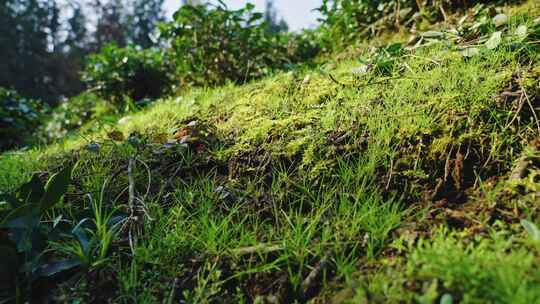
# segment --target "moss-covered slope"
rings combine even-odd
[[[56,300],[79,299],[85,302],[203,303],[207,302],[316,303],[420,302],[425,303],[534,303],[540,301],[540,250],[534,223],[540,223],[538,199],[540,168],[539,161],[540,54],[536,46],[539,7],[534,1],[505,10],[511,17],[501,30],[505,41],[493,48],[484,44],[491,36],[474,41],[454,41],[449,31],[429,34],[434,37],[407,50],[396,45],[373,51],[369,45],[357,46],[316,68],[281,74],[245,85],[193,90],[158,102],[144,110],[122,118],[114,128],[80,135],[48,147],[0,156],[0,190],[11,192],[35,171],[52,172],[69,163],[75,163],[74,180],[62,206],[55,209],[51,217],[61,214],[69,224],[75,224],[92,211],[91,197],[111,213],[127,215],[127,221],[116,231],[106,260],[61,280],[51,296]],[[68,256],[71,252],[64,242],[52,244],[57,256]],[[526,43],[514,41],[521,25],[531,32]]]

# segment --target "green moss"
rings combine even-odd
[[[538,136],[534,117],[528,107],[516,112],[520,99],[503,97],[500,92],[527,89],[534,108],[538,103],[537,72],[539,53],[504,45],[494,50],[483,49],[476,57],[464,58],[459,48],[444,40],[399,54],[384,76],[377,71],[357,72],[369,57],[370,51],[351,51],[336,57],[320,68],[280,74],[243,85],[193,89],[163,100],[119,120],[117,124],[46,147],[4,155],[0,160],[0,191],[11,191],[35,170],[53,171],[67,161],[79,161],[72,195],[98,194],[107,179],[108,206],[125,211],[129,182],[126,170],[130,158],[137,159],[133,175],[141,225],[130,255],[127,262],[122,254],[109,264],[122,275],[111,283],[123,286],[118,296],[156,300],[171,295],[181,297],[179,290],[190,290],[184,297],[229,301],[273,296],[278,302],[303,301],[317,294],[325,301],[335,297],[355,302],[366,300],[377,302],[437,302],[446,293],[463,302],[536,301],[538,293],[533,284],[537,278],[536,248],[527,242],[517,221],[522,217],[537,219],[537,157],[532,141]],[[507,182],[508,177],[524,152],[532,164],[523,180]],[[87,203],[75,200],[61,208],[74,219],[88,211]],[[311,290],[303,290],[302,283],[323,259],[326,264]],[[166,143],[192,129],[201,133],[185,145]],[[508,223],[495,234],[495,218]],[[512,19],[515,24],[532,22],[530,17]],[[120,131],[125,139],[111,138],[112,130]],[[97,144],[99,149],[88,149],[88,144]],[[247,248],[254,252],[238,254]]]

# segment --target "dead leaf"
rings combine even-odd
[[[502,41],[502,32],[498,31],[496,32],[494,32],[486,43],[486,47],[489,49],[494,49],[498,47]]]
[[[497,14],[492,20],[493,24],[497,27],[499,27],[507,23],[508,19],[507,15],[503,14]]]
[[[461,51],[462,56],[467,57],[473,57],[479,54],[479,49],[477,48],[471,47],[473,48],[468,48]]]
[[[107,137],[112,140],[117,141],[123,141],[125,138],[122,132],[121,132],[117,130],[112,130],[107,133]]]
[[[179,130],[174,134],[174,138],[178,140],[182,140],[180,139],[184,138],[190,134],[190,130],[187,128],[183,128]]]

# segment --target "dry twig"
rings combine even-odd
[[[506,128],[510,127],[519,116],[519,114],[523,108],[524,101],[523,96],[523,92],[520,92],[519,96],[518,107],[514,116],[511,121],[508,124],[507,123],[505,128]],[[511,94],[507,94],[502,96],[515,96],[514,94],[510,95]]]
[[[128,190],[128,205],[130,212],[130,217],[133,217],[135,212],[134,204],[135,200],[135,184],[133,174],[133,167],[135,162],[136,161],[132,158],[129,159],[128,168],[128,183],[129,181]]]
[[[526,155],[522,155],[518,160],[516,165],[513,169],[510,176],[509,180],[518,180],[525,177],[526,175],[526,171],[529,165],[530,161],[529,157]]]
[[[525,100],[526,100],[531,110],[533,116],[535,120],[536,126],[537,124],[537,129],[540,136],[540,123],[535,109],[532,104],[528,95],[525,89],[522,86],[522,90],[524,97],[525,95]]]
[[[281,245],[259,244],[259,245],[244,247],[230,250],[231,254],[238,256],[249,255],[249,254],[260,253],[269,253],[282,250],[285,248]]]
[[[301,284],[302,292],[305,294],[310,290],[322,271],[327,267],[329,258],[330,258],[330,254],[328,251],[319,262],[312,270],[308,275],[303,281]]]

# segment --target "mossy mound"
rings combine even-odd
[[[507,42],[492,48],[476,42],[475,51],[463,52],[474,42],[437,39],[410,48],[394,45],[373,51],[365,44],[314,68],[285,73],[240,86],[230,85],[213,89],[195,89],[158,102],[144,110],[122,118],[115,127],[83,135],[40,149],[4,154],[0,160],[0,190],[11,192],[35,171],[54,171],[67,163],[77,163],[69,193],[53,215],[62,214],[67,222],[76,223],[93,207],[82,197],[103,197],[104,208],[129,213],[127,202],[135,202],[127,225],[117,232],[106,261],[57,284],[53,299],[79,299],[85,302],[164,302],[351,303],[375,302],[470,303],[490,302],[533,303],[540,300],[538,246],[533,223],[540,223],[537,198],[540,169],[539,157],[540,53],[533,38],[539,7],[533,1],[506,10],[513,15],[503,30]],[[531,31],[530,39],[517,45],[511,36],[522,25]]]

